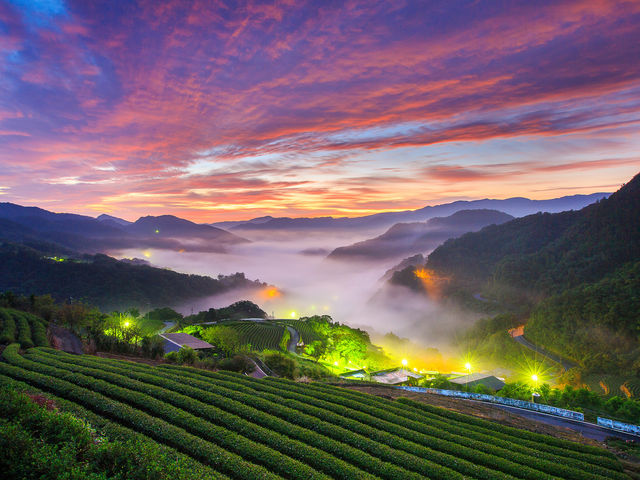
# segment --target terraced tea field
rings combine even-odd
[[[136,434],[173,448],[186,457],[223,478],[250,479],[443,479],[564,479],[585,480],[628,479],[616,458],[606,450],[508,427],[407,400],[393,401],[321,384],[306,385],[275,378],[258,380],[227,372],[214,372],[170,365],[153,366],[90,356],[74,356],[47,348],[31,348],[23,355],[15,343],[4,350],[0,364],[0,384],[19,380],[90,411],[93,416],[134,430]]]
[[[232,328],[238,332],[241,344],[247,344],[251,346],[251,350],[256,351],[262,351],[266,349],[278,350],[285,331],[286,327],[269,322],[241,321],[227,321],[218,323],[220,325]]]
[[[18,342],[24,348],[29,348],[35,346],[47,346],[46,322],[42,319],[34,315],[21,311],[5,308],[0,308],[0,344]]]

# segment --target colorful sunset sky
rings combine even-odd
[[[369,1],[130,1],[0,0],[0,201],[92,215],[108,213],[132,220],[142,215],[172,214],[202,222],[249,218],[269,214],[277,216],[363,215],[386,210],[410,209],[460,199],[526,197],[540,199],[617,189],[640,170],[640,1]]]

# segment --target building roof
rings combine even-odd
[[[410,378],[422,378],[422,376],[407,369],[403,368],[398,368],[394,369],[375,372],[371,372],[371,380],[376,382],[388,384],[393,385],[406,382]]]
[[[166,333],[158,335],[162,338],[172,343],[181,347],[189,347],[193,349],[202,349],[213,348],[213,346],[206,342],[191,335],[184,333]]]
[[[492,375],[480,373],[475,373],[463,376],[456,378],[450,379],[450,382],[460,385],[469,386],[475,386],[479,384],[482,384],[488,388],[496,391],[501,389],[505,384],[505,382],[496,377]]]
[[[340,378],[363,378],[368,376],[368,374],[365,369],[358,369],[360,370],[355,370],[346,372],[339,375]]]

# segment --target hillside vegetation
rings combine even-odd
[[[58,301],[81,300],[98,307],[103,311],[122,310],[133,307],[144,308],[174,305],[193,298],[216,294],[235,288],[258,288],[263,284],[248,280],[242,273],[214,278],[204,276],[178,273],[170,270],[115,259],[102,254],[67,257],[52,257],[47,253],[20,245],[0,244],[0,291],[11,291],[16,294],[31,295],[51,294]]]
[[[215,471],[214,478],[259,479],[425,479],[567,479],[584,480],[627,479],[619,463],[610,453],[598,448],[516,429],[405,400],[397,402],[321,384],[306,385],[279,379],[256,380],[242,375],[166,365],[156,367],[89,356],[74,356],[45,348],[34,348],[21,355],[15,343],[4,350],[0,364],[0,382],[4,385],[24,385],[45,391],[66,405],[76,405],[75,411],[91,410],[90,425],[113,424],[137,431],[132,438],[141,445],[152,439],[161,447],[175,449],[198,465]],[[87,462],[95,468],[90,454]]]
[[[640,365],[640,344],[638,339],[640,274],[640,174],[611,196],[581,210],[552,214],[536,214],[484,229],[446,242],[429,255],[425,267],[441,285],[446,297],[461,299],[468,305],[487,312],[509,311],[515,313],[514,325],[526,321],[525,334],[529,339],[549,350],[567,357],[580,365],[582,374],[621,372],[627,375],[637,375]],[[409,268],[395,274],[392,281],[420,289],[421,284]],[[478,291],[483,301],[477,300]]]
[[[47,322],[38,316],[22,311],[6,308],[0,308],[0,344],[8,344],[16,342],[23,348],[30,348],[34,346],[48,346],[47,333]]]

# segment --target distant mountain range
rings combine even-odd
[[[531,200],[523,198],[496,200],[457,201],[452,203],[425,207],[415,211],[389,212],[354,218],[341,217],[295,218],[263,216],[247,221],[222,222],[211,224],[199,224],[170,215],[140,217],[134,223],[105,213],[95,218],[82,215],[52,212],[36,207],[26,207],[11,203],[0,203],[0,240],[32,244],[42,242],[82,252],[94,253],[131,248],[148,248],[210,252],[226,252],[231,246],[248,242],[244,234],[268,232],[315,231],[344,231],[357,232],[365,237],[402,222],[423,222],[435,217],[447,217],[461,210],[497,210],[513,216],[519,216],[539,211],[554,212],[579,208],[608,196],[608,193],[596,193],[589,195],[578,195],[549,200]],[[398,226],[396,232],[411,230],[410,226]]]
[[[399,223],[394,225],[380,236],[344,247],[337,248],[327,257],[336,260],[359,260],[376,261],[402,257],[408,254],[427,253],[449,238],[454,238],[468,232],[479,230],[487,225],[501,224],[515,217],[496,210],[478,209],[476,210],[461,210],[447,217],[435,217],[425,222]]]
[[[233,245],[249,241],[219,228],[208,225],[199,224],[170,215],[141,217],[135,223],[107,215],[102,215],[97,218],[87,216],[64,213],[55,213],[35,207],[25,207],[10,203],[0,203],[0,240],[24,243],[43,241],[79,251],[95,253],[113,249],[138,248],[137,247],[214,252],[221,252]]]
[[[225,222],[213,223],[210,225],[240,233],[247,232],[271,230],[275,231],[292,230],[357,230],[380,231],[400,222],[423,222],[434,217],[445,217],[462,210],[484,209],[501,211],[515,217],[519,217],[539,212],[557,212],[580,209],[594,202],[607,197],[610,193],[595,193],[588,195],[576,195],[547,200],[532,200],[518,197],[501,200],[489,199],[470,201],[458,201],[446,204],[425,207],[420,209],[396,212],[388,212],[358,217],[319,217],[313,218],[261,217],[243,222]]]

